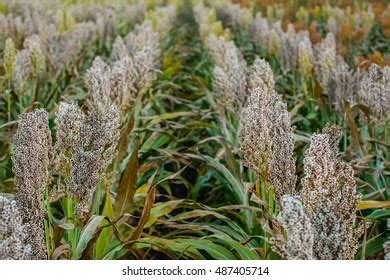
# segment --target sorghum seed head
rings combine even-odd
[[[315,239],[313,233],[312,225],[309,217],[306,213],[304,208],[298,196],[285,195],[280,199],[281,209],[279,220],[285,232],[286,236],[285,238],[275,238],[271,240],[273,249],[286,259],[290,260],[297,259],[303,260],[308,259],[313,259],[313,245]]]
[[[285,103],[282,101],[280,96],[273,91],[269,92],[264,92],[263,88],[258,88],[252,93],[247,106],[243,111],[241,115],[239,135],[241,149],[247,164],[257,175],[265,178],[273,184],[279,197],[285,194],[291,194],[294,190],[296,181],[295,168],[295,160],[293,156],[294,143],[292,137],[293,128],[291,126],[290,117]]]
[[[72,183],[69,190],[72,196],[80,198],[80,202],[76,209],[79,215],[88,211],[89,206],[98,183],[100,182],[112,161],[116,153],[117,145],[119,138],[120,115],[116,106],[112,106],[104,111],[96,110],[92,110],[86,118],[80,128],[79,137],[76,143],[74,151],[71,160],[71,173]]]
[[[46,62],[44,53],[42,49],[40,37],[37,35],[32,35],[25,40],[24,44],[25,48],[29,50],[31,59],[33,72],[35,75],[39,75],[43,73],[45,70],[46,66]]]
[[[222,109],[226,109],[235,112],[235,97],[234,93],[231,88],[229,79],[223,70],[217,66],[214,68],[213,75],[214,79],[213,82],[213,86],[214,90],[219,94],[216,95],[217,109],[222,110]]]
[[[115,38],[112,48],[111,57],[112,61],[117,61],[126,56],[129,54],[128,50],[126,46],[122,37],[119,36]]]
[[[18,129],[13,139],[13,153],[12,157],[13,165],[13,170],[15,174],[16,200],[19,206],[24,219],[28,222],[28,231],[35,233],[29,237],[32,248],[35,258],[42,259],[46,258],[43,227],[43,222],[45,213],[44,206],[44,194],[50,178],[50,161],[52,150],[52,141],[48,123],[48,114],[44,109],[40,109],[33,112],[21,114],[19,117]]]
[[[308,37],[304,37],[304,39],[299,43],[298,48],[298,64],[300,71],[304,78],[308,79],[311,75],[313,69],[314,57],[312,46],[312,45],[309,38]]]
[[[370,111],[372,117],[375,124],[380,125],[387,121],[390,116],[390,66],[385,66],[382,70],[377,64],[372,64],[367,72],[364,73],[362,78],[360,82],[358,93],[358,98],[357,102],[361,103],[368,107]]]
[[[270,66],[265,60],[258,58],[257,57],[250,68],[249,67],[248,74],[248,89],[251,93],[252,92],[257,88],[262,88],[267,94],[273,91],[274,89],[275,83],[273,74],[272,70]]]
[[[98,56],[94,60],[91,67],[88,70],[85,76],[85,80],[90,96],[91,103],[90,106],[94,109],[101,111],[103,111],[112,104],[110,88],[111,70],[109,65],[104,62],[102,58]]]
[[[4,67],[7,79],[10,80],[12,79],[15,67],[15,63],[16,53],[15,46],[13,40],[10,38],[8,38],[5,43],[4,56]]]
[[[302,182],[303,187],[302,192],[302,197],[303,203],[312,222],[315,233],[315,240],[314,255],[316,259],[352,259],[356,250],[357,240],[362,231],[359,227],[356,227],[356,211],[360,196],[356,194],[356,184],[354,178],[354,173],[351,166],[338,158],[338,145],[341,134],[341,130],[335,126],[327,126],[322,133],[313,135],[309,149],[305,152],[304,165],[305,176]]]
[[[340,115],[344,115],[345,111],[345,101],[352,103],[356,101],[356,95],[358,91],[361,75],[360,71],[353,72],[348,65],[342,57],[337,56],[335,66],[332,68],[330,77],[329,77],[327,86],[326,87],[326,93],[328,96],[331,104]]]
[[[32,65],[30,57],[30,52],[25,49],[18,52],[17,53],[15,59],[15,66],[13,74],[13,83],[15,90],[16,91],[18,95],[22,96],[26,95],[26,90],[29,79],[32,72]]]
[[[0,260],[24,260],[32,258],[32,252],[30,244],[27,243],[28,233],[24,224],[22,216],[17,206],[16,202],[13,198],[2,195],[0,195]]]
[[[79,136],[79,131],[82,124],[84,120],[84,115],[75,103],[71,103],[61,102],[57,111],[55,120],[56,126],[56,132],[55,155],[55,161],[54,165],[56,172],[62,173],[68,171],[69,160]]]
[[[223,37],[217,37],[212,34],[206,38],[206,45],[213,59],[215,64],[219,69],[217,73],[223,71],[229,83],[225,86],[234,97],[237,110],[239,112],[241,108],[245,106],[248,98],[246,75],[247,73],[247,67],[246,63],[238,49],[232,41],[227,42]],[[219,94],[223,97],[224,92]],[[217,84],[217,90],[220,88]]]
[[[315,59],[314,69],[316,74],[317,79],[322,87],[326,91],[326,87],[328,83],[330,76],[332,68],[335,66],[337,54],[336,50],[336,46],[334,37],[332,33],[328,33],[325,39],[314,47]]]

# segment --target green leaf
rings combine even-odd
[[[130,134],[134,127],[134,116],[135,115],[131,114],[130,118],[127,120],[123,131],[122,132],[119,143],[118,144],[118,150],[117,155],[118,155],[115,161],[115,164],[118,165],[123,159],[126,156],[129,143],[130,139]]]
[[[85,226],[81,232],[77,245],[73,259],[80,259],[81,256],[88,244],[90,240],[94,237],[98,230],[101,223],[105,217],[101,216],[93,215]]]
[[[181,242],[174,239],[169,239],[154,237],[149,237],[140,239],[135,242],[133,248],[138,249],[148,249],[152,248],[155,250],[160,251],[165,254],[169,253],[170,256],[173,252],[175,255],[171,258],[178,258],[183,256],[187,256],[191,259],[203,260],[204,256],[195,248],[190,245]]]
[[[256,254],[256,253],[245,246],[234,240],[223,240],[223,242],[228,244],[229,245],[235,250],[242,260],[257,260],[261,258]]]
[[[111,238],[112,238],[111,229],[110,227],[103,228],[96,243],[95,254],[95,259],[102,259],[107,252],[108,251]],[[109,191],[107,191],[105,197],[105,202],[102,214],[102,216],[112,219],[114,215],[114,213],[112,203],[111,196]],[[108,220],[103,220],[101,224],[101,226],[108,224]]]
[[[151,136],[147,138],[147,139],[142,146],[141,150],[144,152],[146,152],[153,148],[153,149],[157,149],[164,145],[164,144],[168,143],[171,138],[170,132],[161,134],[161,133],[154,132]]]
[[[75,228],[74,224],[64,222],[63,220],[58,219],[53,216],[51,216],[52,220],[53,220],[54,224],[63,229],[68,230],[73,230]]]
[[[124,250],[125,245],[121,244],[119,244],[110,250],[103,258],[103,260],[110,260],[115,259],[113,258],[118,256],[116,255],[124,255],[125,253],[125,248]]]
[[[248,203],[247,197],[244,190],[244,187],[241,181],[236,178],[225,166],[215,159],[209,156],[206,155],[202,157],[209,165],[218,171],[224,176],[228,183],[227,185],[232,193],[233,194],[235,195],[238,200],[239,203],[242,204],[247,205]]]
[[[390,216],[390,209],[377,209],[372,212],[372,213],[367,216],[368,219],[377,220],[377,219]]]
[[[172,200],[174,201],[169,201],[165,202],[157,203],[151,210],[150,216],[148,221],[145,225],[146,228],[151,227],[158,219],[159,218],[168,214],[178,206],[183,200]]]
[[[188,116],[186,117],[195,116],[196,114],[192,112],[185,111],[183,112],[175,112],[167,113],[159,115],[153,117],[152,122],[151,120],[150,125],[153,125],[158,123],[162,121],[162,120],[175,119],[173,118],[183,117]]]
[[[369,257],[374,255],[378,253],[379,252],[383,251],[383,245],[388,239],[386,236],[384,237],[377,236],[373,238],[369,240],[368,240],[366,244],[365,257]],[[356,255],[355,254],[355,259],[361,259],[362,250],[361,246],[360,246]]]
[[[225,216],[216,212],[198,209],[196,210],[195,210],[181,214],[176,215],[172,218],[168,220],[171,222],[176,221],[180,221],[182,220],[195,218],[200,217],[213,216],[220,220],[228,219]]]
[[[199,250],[203,250],[207,252],[211,257],[217,260],[235,260],[236,258],[233,253],[232,253],[227,249],[208,240],[194,240],[181,239],[175,241],[179,241],[183,244],[186,244],[191,246]]]
[[[306,118],[310,120],[313,119],[318,119],[318,115],[317,112],[310,112],[310,113],[306,115]]]
[[[230,148],[229,148],[225,143],[224,148],[226,155],[227,167],[228,165],[229,170],[230,170],[234,171],[232,172],[235,177],[239,177],[240,175],[240,166],[239,162],[234,156]]]

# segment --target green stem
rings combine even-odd
[[[55,241],[53,238],[53,229],[51,225],[52,225],[52,214],[50,205],[48,192],[48,188],[46,186],[45,193],[45,200],[44,202],[45,208],[47,212],[47,219],[44,220],[45,238],[46,245],[47,251],[47,256],[49,260],[52,256],[53,250],[55,247]]]
[[[77,244],[77,231],[75,223],[75,216],[73,204],[73,201],[68,192],[65,198],[64,197],[65,210],[65,214],[67,218],[67,222],[72,221],[72,222],[75,226],[75,228],[67,231],[68,238],[70,242],[71,248],[71,254],[72,258],[73,258]]]

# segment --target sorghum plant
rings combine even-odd
[[[358,102],[364,104],[369,108],[371,117],[372,117],[373,121],[379,124],[383,123],[389,120],[390,104],[390,67],[387,66],[382,69],[376,64],[372,64],[367,72],[364,73],[360,81],[359,88],[357,95]]]
[[[322,134],[314,134],[311,138],[311,143],[309,148],[306,152],[304,161],[305,173],[302,183],[303,187],[302,192],[303,205],[304,205],[312,222],[315,234],[315,244],[313,252],[315,258],[320,259],[353,259],[357,248],[357,240],[363,232],[363,225],[357,224],[356,212],[358,203],[361,198],[356,192],[356,184],[352,167],[348,164],[338,158],[338,145],[341,134],[340,128],[329,126],[324,129]]]
[[[292,194],[294,190],[296,178],[295,171],[295,160],[293,156],[294,143],[292,137],[293,128],[291,126],[289,113],[287,111],[286,104],[282,101],[280,96],[271,88],[256,88],[250,97],[249,104],[243,112],[240,120],[241,126],[239,134],[241,149],[248,166],[257,174],[258,178],[263,178],[271,183],[275,188],[276,194],[280,197],[286,194]]]
[[[215,83],[215,87],[219,96],[217,96],[217,100],[223,100],[220,102],[217,101],[218,105],[221,105],[228,100],[232,100],[232,104],[226,104],[230,107],[233,107],[236,112],[240,112],[241,109],[245,104],[247,98],[246,87],[247,87],[246,80],[247,65],[239,51],[232,41],[228,42],[225,41],[224,37],[217,37],[213,34],[206,38],[206,45],[215,62],[216,67],[214,73],[216,76]]]
[[[285,231],[286,238],[272,240],[274,248],[284,257],[290,259],[353,259],[357,249],[358,239],[364,231],[364,224],[358,224],[356,212],[360,197],[356,192],[356,185],[352,167],[338,158],[338,145],[341,132],[339,128],[334,126],[327,126],[321,134],[314,134],[311,138],[311,144],[306,152],[304,161],[305,175],[302,181],[303,187],[299,198],[284,196],[281,201],[282,208],[279,220]]]

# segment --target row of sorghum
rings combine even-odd
[[[109,168],[117,152],[121,123],[135,98],[147,90],[156,76],[160,55],[160,43],[172,27],[176,13],[176,6],[172,4],[149,12],[146,20],[125,37],[125,41],[119,37],[115,41],[111,55],[113,62],[111,66],[97,56],[85,76],[85,81],[89,94],[86,103],[87,113],[82,112],[75,103],[60,102],[54,122],[56,129],[54,146],[48,124],[48,114],[44,108],[20,115],[18,128],[13,141],[13,157],[16,193],[14,202],[3,196],[0,197],[1,223],[2,236],[0,246],[1,259],[11,258],[16,259],[47,259],[44,231],[46,193],[50,196],[58,192],[67,192],[76,204],[76,213],[83,218],[89,213],[94,193],[98,184],[104,181],[110,186],[115,178]],[[30,48],[35,48],[32,42]]]
[[[359,69],[351,70],[342,57],[337,57],[337,64],[331,69],[331,73],[327,85],[327,94],[332,105],[339,114],[344,114],[345,102],[349,102],[353,105],[357,104],[361,104],[367,107],[369,111],[371,120],[375,125],[382,125],[389,119],[390,105],[390,67],[386,66],[382,68],[376,64],[372,64],[367,71]],[[367,121],[366,115],[360,114],[363,123]]]
[[[240,3],[232,3],[224,1],[220,3],[217,1],[210,4],[215,7],[218,18],[223,22],[225,26],[231,26],[236,29],[243,28],[245,31],[248,27],[249,23],[253,20],[252,11],[247,8],[241,8]]]
[[[268,84],[271,83],[270,87],[273,87],[273,78],[272,73],[267,75],[268,68],[264,67],[264,61],[258,58],[254,61],[253,65],[248,66],[241,53],[233,41],[231,41],[225,36],[216,34],[210,29],[208,34],[202,34],[202,22],[199,21],[207,17],[215,9],[206,7],[203,5],[199,4],[194,7],[195,18],[199,25],[200,32],[204,37],[204,43],[215,65],[213,73],[213,89],[217,92],[216,101],[218,110],[224,109],[239,115],[241,111],[247,104],[250,95],[252,91],[264,83]],[[222,34],[228,34],[228,32],[222,32]]]
[[[314,134],[311,139],[311,144],[305,155],[304,166],[305,176],[301,183],[303,188],[300,194],[295,192],[296,179],[293,152],[292,128],[286,106],[274,92],[272,82],[268,88],[264,83],[252,93],[248,103],[241,116],[240,144],[247,165],[260,177],[265,178],[272,183],[280,200],[281,210],[279,221],[285,232],[285,237],[279,236],[272,239],[273,249],[287,259],[353,259],[357,248],[358,240],[364,229],[364,224],[357,224],[356,209],[360,198],[356,193],[356,186],[352,167],[338,158],[338,144],[341,133],[338,127],[326,127],[322,134]],[[357,77],[350,70],[342,58],[337,55],[334,37],[330,32],[320,44],[312,45],[308,32],[302,31],[297,33],[291,24],[284,33],[278,23],[270,23],[267,19],[257,16],[259,24],[250,26],[254,36],[259,36],[268,50],[269,55],[279,55],[284,71],[298,69],[304,77],[310,77],[313,70],[319,82],[331,99],[341,107],[346,94],[362,100],[365,95],[376,92],[376,101],[383,101],[380,107],[370,106],[376,115],[384,115],[386,111],[382,109],[386,104],[387,68],[380,70],[375,64],[366,72]],[[366,88],[357,84],[363,80]],[[238,12],[229,19],[236,19]],[[271,80],[263,74],[264,80]],[[334,73],[336,67],[340,74]],[[369,104],[370,98],[363,103]],[[262,71],[267,74],[273,71]],[[268,32],[271,28],[275,32]],[[382,94],[383,98],[378,98]]]
[[[282,210],[280,218],[280,222],[287,234],[287,238],[278,237],[273,240],[274,249],[284,257],[290,259],[351,259],[355,255],[357,240],[362,232],[362,226],[356,227],[356,207],[360,198],[356,193],[356,187],[352,167],[337,157],[339,140],[341,133],[338,127],[326,127],[322,134],[314,134],[311,139],[311,144],[305,154],[304,165],[305,176],[302,181],[303,188],[298,197],[295,191],[296,176],[295,171],[295,160],[293,156],[294,145],[290,117],[285,104],[275,92],[273,88],[268,88],[265,83],[253,92],[247,107],[242,111],[240,137],[241,149],[248,166],[259,176],[265,178],[272,183],[280,200]]]
[[[7,12],[7,15],[0,15],[0,38],[11,38],[16,42],[23,42],[25,38],[38,34],[42,37],[54,30],[61,34],[70,31],[80,23],[94,23],[98,34],[106,39],[115,29],[116,22],[132,24],[142,21],[146,10],[146,5],[145,1],[136,1],[131,6],[124,0],[109,4],[92,4],[80,3],[66,4],[62,1],[50,0],[41,1],[31,0],[13,0],[11,1],[4,1],[4,7]]]
[[[78,4],[62,7],[60,3],[53,3],[51,7],[58,5],[56,12],[46,9],[42,2],[34,1],[25,4],[20,1],[10,1],[7,5],[9,14],[5,16],[0,15],[0,37],[6,40],[4,55],[7,61],[5,65],[7,77],[12,83],[15,90],[19,95],[24,95],[30,78],[39,76],[49,71],[55,75],[77,60],[87,46],[92,46],[97,40],[105,43],[115,32],[116,22],[126,15],[121,13],[127,11],[130,18],[125,21],[133,24],[142,19],[146,9],[144,1],[140,1],[132,5],[125,5],[127,9],[121,10],[120,6],[114,7],[109,6],[93,5],[86,7],[78,7]],[[18,46],[23,48],[16,50]]]
[[[375,16],[371,4],[364,3],[363,5],[356,5],[352,8],[348,7],[344,9],[326,4],[320,6],[316,6],[315,9],[309,10],[302,7],[296,12],[296,21],[292,24],[298,29],[310,29],[317,26],[318,21],[325,21],[324,28],[326,32],[331,33],[340,40],[344,40],[352,37],[359,38],[364,38],[375,24]],[[235,28],[244,28],[252,18],[252,11],[247,8],[241,8],[236,4],[231,4],[230,1],[222,1],[222,3],[214,1],[209,1],[211,5],[216,7],[221,20]],[[283,6],[278,3],[273,5],[267,5],[265,16],[260,12],[256,12],[256,19],[260,21],[258,27],[273,23],[283,21],[287,13],[293,12],[285,10]],[[261,23],[260,19],[265,19]],[[262,36],[262,34],[257,35]]]
[[[95,58],[92,66],[87,73],[86,83],[91,92],[95,92],[88,101],[98,107],[103,106],[107,103],[115,103],[123,112],[130,108],[137,96],[141,96],[151,85],[156,76],[156,70],[159,66],[159,59],[161,54],[160,47],[161,40],[166,37],[172,26],[176,13],[176,5],[172,4],[165,7],[158,7],[153,12],[149,12],[146,19],[140,24],[136,26],[132,32],[127,35],[124,39],[119,36],[114,40],[111,56],[113,63],[112,68],[99,57]],[[159,21],[155,21],[158,17]]]
[[[263,47],[269,56],[275,56],[279,58],[282,68],[285,72],[298,69],[305,78],[310,78],[313,69],[321,86],[325,87],[332,68],[335,64],[337,53],[334,35],[329,32],[323,41],[315,45],[311,43],[309,32],[304,30],[296,32],[292,24],[289,24],[286,31],[282,31],[281,22],[269,22],[258,13],[255,18],[249,25],[249,32],[253,41]]]
[[[240,18],[245,22],[249,21],[249,24],[240,24],[236,27],[248,25],[248,29],[253,41],[265,48],[269,56],[278,56],[284,71],[298,70],[303,78],[307,80],[314,75],[323,89],[324,94],[328,96],[330,104],[339,114],[344,114],[345,101],[353,104],[362,104],[369,108],[372,121],[377,124],[382,124],[389,116],[390,107],[389,80],[389,67],[380,68],[376,65],[372,65],[367,72],[360,69],[352,71],[342,57],[337,54],[335,37],[337,32],[332,28],[323,40],[316,44],[312,44],[309,33],[303,30],[296,32],[293,25],[289,24],[286,32],[281,29],[281,21],[271,20],[258,12],[253,20],[250,16],[243,17],[247,13],[247,9],[243,8],[238,12],[239,6],[233,5],[236,9],[228,8],[233,4],[223,4],[217,9],[221,11],[222,20],[235,22]],[[343,20],[351,21],[358,26],[362,26],[367,33],[376,20],[369,5],[355,14],[349,9],[344,10],[337,7],[333,8],[329,6],[329,21],[341,24]],[[307,83],[302,83],[304,91]],[[364,121],[366,115],[361,114]]]
[[[75,60],[82,51],[86,43],[93,43],[97,37],[96,30],[96,25],[91,22],[82,22],[75,25],[72,29],[65,33],[60,33],[54,25],[44,26],[47,28],[39,33],[25,38],[23,45],[24,49],[16,50],[14,42],[11,38],[7,39],[4,53],[4,57],[7,57],[8,64],[4,66],[7,72],[7,77],[12,83],[14,88],[18,95],[24,95],[30,78],[41,76],[49,71],[55,75],[68,66],[71,62]]]
[[[35,110],[34,112],[21,114],[19,118],[19,125],[13,141],[13,170],[15,174],[16,201],[26,225],[26,229],[29,237],[28,241],[33,252],[33,258],[42,259],[47,257],[45,246],[44,229],[43,223],[46,215],[45,205],[45,195],[48,191],[48,186],[55,185],[50,191],[55,191],[61,188],[69,191],[70,195],[78,199],[77,211],[80,215],[89,210],[89,204],[96,186],[104,175],[116,151],[116,146],[119,136],[120,115],[115,106],[102,109],[92,108],[86,116],[81,112],[75,104],[60,103],[56,118],[56,144],[52,148],[52,139],[48,124],[48,113],[43,109]]]
[[[218,37],[213,34],[206,36],[205,44],[215,64],[214,75],[214,88],[217,94],[217,109],[224,109],[233,110],[237,116],[241,116],[241,126],[239,132],[239,139],[241,143],[241,149],[248,166],[260,177],[264,178],[274,185],[276,193],[279,198],[283,195],[292,193],[296,185],[295,162],[293,155],[294,144],[292,137],[292,127],[286,104],[276,92],[274,88],[275,83],[272,71],[268,63],[260,58],[256,58],[252,65],[248,66],[234,42],[228,41],[223,37]],[[207,8],[203,7],[203,13],[207,13]],[[202,10],[198,8],[194,14],[198,13]]]
[[[247,66],[241,54],[233,42],[228,40],[228,32],[216,30],[209,26],[218,26],[222,29],[222,23],[216,19],[215,9],[206,7],[203,3],[197,3],[193,8],[194,16],[199,28],[200,36],[215,64],[214,73],[214,87],[218,94],[216,97],[216,107],[221,115],[222,110],[226,110],[237,113],[242,105],[241,103],[245,97],[246,80],[245,78]]]
[[[360,198],[356,193],[356,187],[352,167],[338,158],[338,144],[341,133],[338,127],[326,127],[322,134],[314,134],[311,139],[311,145],[305,154],[304,165],[305,176],[302,181],[303,188],[298,197],[295,191],[296,176],[295,171],[295,161],[293,157],[293,146],[292,131],[289,114],[285,105],[274,91],[261,87],[252,93],[249,104],[241,115],[241,128],[240,137],[241,149],[248,166],[259,176],[267,178],[273,185],[280,200],[282,210],[280,218],[280,222],[287,235],[286,239],[279,237],[273,240],[274,249],[284,257],[290,259],[351,259],[355,255],[357,240],[362,232],[362,226],[356,226],[356,207]]]
[[[217,17],[215,9],[211,9],[205,6],[201,0],[200,3],[195,3],[193,6],[193,11],[195,19],[198,25],[199,34],[203,42],[205,41],[207,36],[211,34],[218,36],[222,36],[226,38],[229,36],[229,30],[223,28],[222,22],[217,20]],[[192,1],[195,2],[197,1]]]
[[[302,182],[303,188],[301,198],[294,193],[296,179],[293,152],[294,146],[289,114],[285,105],[274,91],[272,83],[263,83],[252,94],[246,107],[241,114],[241,124],[240,137],[241,149],[248,166],[260,177],[266,178],[274,185],[276,193],[279,197],[282,210],[279,221],[285,231],[286,238],[278,237],[272,240],[274,249],[286,259],[352,259],[357,247],[357,240],[362,232],[362,226],[356,228],[356,208],[359,198],[356,194],[356,187],[351,166],[345,163],[337,158],[337,147],[341,131],[336,127],[327,127],[322,134],[313,135],[311,144],[305,155],[305,177]],[[287,53],[283,64],[285,68],[294,66],[294,64],[305,65],[301,70],[312,71],[307,65],[312,63],[313,53],[307,33],[299,44],[293,44],[296,39],[287,33],[295,34],[290,26],[283,39],[285,48],[281,51]],[[331,69],[326,68],[331,61],[335,48],[329,48],[332,44],[332,36],[331,35],[317,48],[332,52],[322,57],[322,67],[317,70],[326,81]],[[269,71],[263,71],[265,80],[273,80],[272,72],[268,65]],[[292,61],[290,57],[295,51],[300,54],[298,61]]]
[[[260,178],[264,178],[273,185],[282,209],[279,220],[287,237],[278,236],[272,240],[274,249],[287,259],[352,259],[357,249],[357,241],[363,231],[363,225],[357,225],[356,218],[357,203],[360,199],[357,194],[352,167],[337,157],[340,132],[338,127],[326,127],[322,134],[313,134],[311,144],[305,155],[304,165],[305,176],[301,183],[303,188],[300,194],[295,192],[296,180],[295,161],[293,154],[294,144],[290,117],[285,104],[275,92],[272,71],[265,61],[257,59],[252,66],[258,69],[255,73],[257,84],[250,88],[248,101],[242,105],[241,124],[239,136],[242,152],[247,165]],[[280,25],[275,32],[278,44],[277,48],[284,71],[297,69],[308,77],[314,72],[322,86],[329,92],[336,59],[341,59],[337,55],[334,37],[331,33],[320,43],[313,46],[307,32],[296,33],[291,24],[286,32],[281,31]],[[211,35],[207,46],[217,66],[227,70],[233,62],[238,70],[236,59],[230,59],[226,54],[229,47],[235,51],[230,53],[239,53],[233,44],[227,47],[225,40]],[[234,96],[229,99],[224,97],[224,100],[232,100],[239,104]],[[221,79],[226,87],[230,82],[226,79]],[[214,75],[217,82],[220,74]],[[241,60],[239,65],[247,65]],[[268,32],[258,33],[260,36]],[[350,81],[348,77],[344,77],[346,81]]]
[[[371,29],[375,23],[375,15],[372,8],[371,4],[364,3],[359,11],[354,11],[349,7],[342,9],[338,7],[334,7],[328,6],[328,17],[326,25],[327,31],[332,33],[336,37],[340,37],[341,40],[346,35],[348,36],[349,34],[343,34],[343,26],[345,30],[348,26],[349,32],[362,37],[368,33]]]

